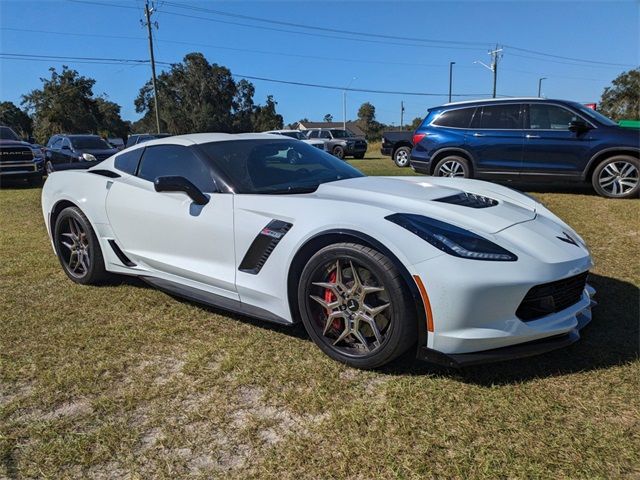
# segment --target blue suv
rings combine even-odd
[[[624,198],[637,197],[640,189],[640,130],[621,127],[603,115],[578,103],[569,101],[534,98],[512,98],[454,103],[432,108],[414,135],[410,164],[416,172],[437,176],[466,177],[528,181],[572,181],[591,182],[597,193],[606,197]]]

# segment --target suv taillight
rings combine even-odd
[[[414,146],[418,144],[426,135],[426,133],[414,133],[412,141]]]

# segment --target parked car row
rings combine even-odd
[[[632,128],[624,128],[598,112],[575,102],[534,98],[513,98],[453,103],[429,109],[427,116],[412,136],[410,155],[407,159],[409,132],[385,132],[381,152],[391,156],[399,167],[409,166],[418,173],[437,176],[507,180],[591,183],[595,191],[602,196],[616,198],[638,197],[640,189],[640,130]]]
[[[330,128],[312,128],[305,130],[274,130],[263,133],[278,134],[283,135],[300,140],[317,147],[325,150],[338,158],[343,159],[348,156],[358,159],[363,159],[368,147],[367,141],[363,138],[354,136],[350,131],[346,129]]]

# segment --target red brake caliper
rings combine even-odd
[[[335,300],[335,296],[330,289],[325,289],[324,299],[326,303],[330,303]],[[335,270],[329,276],[329,283],[335,283],[337,275]],[[339,329],[340,327],[340,320],[335,318],[332,324],[332,328]],[[333,312],[327,309],[327,315]]]

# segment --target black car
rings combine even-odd
[[[391,156],[393,160],[398,167],[408,167],[409,165],[410,156],[413,145],[412,141],[413,133],[412,131],[387,131],[382,133],[381,154],[384,155]]]
[[[47,143],[45,152],[46,160],[45,166],[47,173],[66,168],[70,166],[77,168],[79,162],[85,162],[86,168],[104,160],[118,152],[119,150],[110,145],[98,135],[78,134],[71,135],[59,134],[51,137]]]
[[[158,133],[154,134],[150,133],[145,134],[134,134],[129,136],[127,140],[126,146],[125,148],[141,143],[160,138],[164,138],[172,135],[168,133]]]
[[[34,185],[39,185],[42,181],[44,166],[43,156],[41,150],[35,146],[27,142],[21,140],[19,136],[9,127],[5,126],[0,126],[0,181],[6,179],[12,178],[19,179],[25,179]]]

